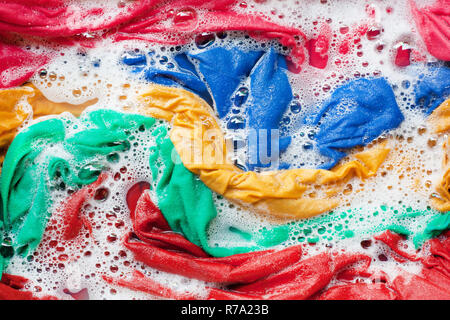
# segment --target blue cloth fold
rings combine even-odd
[[[177,54],[173,59],[178,69],[171,70],[152,64],[142,67],[148,63],[145,54],[131,52],[123,56],[122,62],[134,68],[134,72],[143,72],[143,76],[147,81],[169,86],[179,86],[197,94],[216,109],[218,116],[223,119],[229,116],[230,110],[234,107],[238,114],[228,120],[230,129],[242,129],[267,130],[267,138],[260,141],[259,135],[254,143],[249,140],[248,149],[249,158],[256,157],[254,161],[246,163],[248,169],[253,170],[258,167],[267,167],[278,160],[272,149],[272,143],[270,139],[271,130],[278,130],[281,118],[292,100],[292,91],[286,72],[287,67],[285,56],[277,53],[271,47],[267,52],[261,51],[244,51],[237,48],[213,47],[194,53],[189,52]],[[279,149],[280,153],[286,150],[291,141],[290,137],[282,137],[279,141]],[[270,158],[271,163],[267,164],[262,162],[260,154]]]
[[[422,108],[426,114],[430,114],[443,102],[450,96],[450,68],[444,67],[431,67],[426,75],[422,75],[421,79],[417,83],[414,87],[415,95],[415,102],[416,106]]]
[[[309,125],[318,126],[318,131],[314,138],[321,154],[330,158],[329,162],[320,167],[328,170],[336,165],[346,154],[345,150],[358,146],[365,146],[383,133],[400,125],[404,118],[397,104],[393,90],[384,78],[363,79],[365,78],[350,81],[337,88],[325,102],[317,113],[307,118],[305,122]]]
[[[216,47],[196,54],[189,54],[189,57],[199,62],[199,69],[211,91],[219,117],[222,118],[226,116],[233,104],[232,97],[241,84],[250,74],[255,65],[264,53],[263,51],[252,51],[246,52],[236,48],[229,49],[222,47]]]

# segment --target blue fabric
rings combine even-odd
[[[377,78],[373,79],[358,79],[350,81],[335,90],[331,96],[323,105],[318,113],[306,119],[306,123],[310,125],[317,125],[319,129],[314,139],[321,154],[330,158],[329,162],[320,167],[330,169],[341,159],[346,155],[344,150],[359,146],[365,146],[383,133],[400,125],[404,118],[397,104],[393,90],[384,78]]]
[[[221,47],[216,47],[197,54],[188,55],[199,62],[199,70],[204,77],[206,82],[210,88],[217,110],[219,117],[222,118],[226,116],[233,104],[232,97],[242,81],[249,76],[256,63],[265,52],[259,51],[253,51],[245,52],[236,48],[229,49]]]
[[[265,139],[256,132],[256,138],[248,140],[248,155],[247,168],[251,170],[270,166],[272,161],[278,161],[272,154],[271,129],[279,129],[281,118],[288,107],[293,97],[291,87],[286,72],[287,67],[285,57],[277,53],[271,47],[267,52],[257,51],[245,52],[237,48],[229,49],[218,47],[196,54],[188,55],[199,62],[199,70],[207,83],[212,93],[220,119],[225,117],[233,106],[245,108],[246,119],[243,124],[247,129],[266,130],[267,134]],[[240,86],[248,77],[250,81],[249,96],[247,100],[239,102],[232,98]],[[290,137],[282,137],[279,141],[279,151],[283,153],[290,143]]]
[[[253,170],[270,166],[277,162],[274,142],[270,140],[271,129],[280,129],[281,120],[293,97],[292,90],[286,72],[287,68],[285,56],[276,53],[272,47],[265,51],[244,51],[237,48],[210,47],[195,53],[189,52],[176,55],[174,61],[178,68],[171,70],[159,68],[154,63],[149,66],[145,59],[134,54],[123,59],[124,63],[135,68],[143,68],[143,76],[149,81],[170,86],[180,86],[197,94],[210,104],[215,106],[219,117],[228,121],[228,129],[253,129],[247,138],[248,156],[245,169]],[[314,138],[320,154],[330,158],[329,162],[320,167],[330,169],[346,155],[345,149],[366,145],[386,131],[397,127],[405,119],[398,107],[391,87],[383,77],[374,79],[358,79],[348,82],[335,90],[330,98],[323,104],[318,112],[307,118],[305,124],[319,127]],[[418,86],[426,94],[442,89],[431,86],[433,81],[425,77]],[[280,153],[284,152],[291,142],[291,138],[285,133],[277,140]],[[290,165],[279,162],[278,168],[286,169]],[[264,136],[259,134],[261,129],[268,133]],[[449,88],[443,85],[444,91]],[[241,96],[240,89],[244,90]]]
[[[418,81],[414,88],[415,94],[415,105],[423,109],[426,114],[431,114],[441,103],[445,101],[450,94],[450,68],[444,67],[434,67],[429,69],[429,72]]]
[[[270,137],[270,129],[278,129],[282,117],[292,100],[293,96],[289,80],[286,74],[287,67],[285,57],[278,54],[271,48],[268,52],[263,55],[250,74],[250,91],[249,106],[246,111],[247,115],[247,127],[254,129],[263,129],[267,130],[267,140],[257,135],[256,145],[249,142],[249,161],[246,166],[252,171],[257,167],[267,167],[271,165],[262,163],[260,156],[267,154],[268,158],[272,156],[272,145]],[[291,142],[291,137],[280,137],[278,149],[283,153]]]

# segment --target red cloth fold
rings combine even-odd
[[[293,62],[299,67],[304,61],[304,55],[301,41],[306,39],[305,35],[298,29],[279,25],[257,14],[238,13],[234,10],[237,0],[222,0],[218,1],[202,0],[148,0],[136,1],[127,5],[123,8],[115,9],[100,6],[84,8],[79,4],[61,0],[44,1],[38,0],[0,0],[0,29],[2,33],[16,33],[52,39],[58,43],[73,44],[77,42],[83,43],[89,39],[94,40],[112,36],[115,40],[138,39],[171,45],[188,43],[195,35],[206,32],[241,31],[249,32],[252,36],[265,39],[279,39],[281,44],[292,48],[291,57]]]
[[[13,45],[6,44],[0,41],[0,89],[12,87],[20,85],[29,79],[34,73],[48,62],[49,58],[44,55],[38,55],[29,51],[25,50]]]
[[[32,293],[23,289],[28,282],[26,278],[19,276],[7,274],[3,274],[0,283],[0,300],[56,300],[56,298],[52,296],[46,296],[39,298],[34,297]]]

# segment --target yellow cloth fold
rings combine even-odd
[[[336,193],[336,189],[355,176],[363,179],[374,176],[390,151],[383,144],[368,151],[353,155],[357,159],[336,167],[331,170],[311,169],[297,169],[263,172],[245,172],[236,167],[227,157],[227,146],[221,129],[211,107],[204,101],[186,90],[156,85],[152,85],[138,98],[142,101],[142,106],[139,112],[157,118],[163,119],[171,123],[170,137],[184,165],[201,179],[209,188],[231,200],[250,207],[256,211],[279,217],[292,218],[305,218],[329,211],[339,204],[338,198],[330,198],[329,195]],[[317,191],[323,192],[323,197],[317,197]]]
[[[54,114],[59,114],[66,111],[70,112],[78,117],[86,107],[95,103],[99,99],[94,99],[79,105],[75,105],[64,102],[59,103],[48,100],[33,84],[28,84],[23,86],[9,89],[0,90],[0,167],[3,162],[4,155],[8,146],[14,138],[20,125],[27,119],[32,117],[35,119],[44,116]],[[32,111],[27,108],[26,103],[31,106]]]
[[[436,209],[442,212],[446,212],[450,211],[450,136],[443,146],[444,154],[442,168],[443,166],[444,175],[441,181],[436,188],[437,193],[432,195],[431,200],[431,205]],[[432,124],[434,132],[443,134],[450,131],[450,98],[441,104],[430,116],[429,121]]]

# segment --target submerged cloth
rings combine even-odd
[[[49,296],[45,296],[41,298],[35,297],[32,292],[24,290],[25,286],[29,280],[21,276],[12,275],[8,274],[3,274],[0,280],[0,300],[56,300],[56,297]]]
[[[192,242],[202,247],[204,251],[214,256],[225,256],[240,253],[259,250],[264,247],[275,245],[286,240],[289,234],[289,228],[285,226],[280,226],[264,230],[260,230],[253,233],[242,233],[241,245],[237,244],[233,247],[225,247],[219,244],[210,245],[207,233],[210,223],[217,215],[217,210],[212,198],[212,191],[200,181],[186,168],[178,157],[174,158],[174,147],[165,128],[158,128],[152,132],[156,137],[156,145],[150,149],[151,153],[150,162],[154,187],[158,196],[158,205],[173,231],[180,232]],[[239,230],[241,226],[231,226],[227,229]],[[163,166],[158,165],[162,160]]]
[[[414,19],[420,33],[430,54],[441,60],[450,61],[450,4],[448,0],[436,0],[434,4],[422,8],[418,8],[414,0],[410,0],[410,4]]]
[[[291,87],[286,73],[287,69],[286,57],[277,53],[271,47],[267,52],[261,51],[246,51],[236,48],[214,47],[202,51],[198,53],[183,53],[175,56],[179,71],[167,70],[146,65],[147,61],[145,54],[128,53],[122,60],[125,64],[132,66],[134,72],[142,72],[145,79],[157,84],[181,87],[197,94],[216,109],[219,118],[226,119],[228,129],[239,129],[254,130],[256,137],[249,139],[247,148],[249,156],[246,166],[249,170],[271,166],[260,156],[273,157],[271,137],[261,135],[260,130],[270,135],[272,129],[279,130],[281,118],[286,111],[293,97]],[[280,152],[284,152],[290,142],[290,137],[280,137],[278,148]],[[198,73],[195,66],[189,59],[198,63]]]
[[[349,149],[358,146],[365,146],[383,133],[400,125],[404,118],[397,104],[393,90],[384,78],[377,78],[373,79],[358,79],[350,81],[336,89],[317,114],[309,115],[305,123],[318,127],[318,131],[315,137],[319,151],[332,160],[328,163],[323,165],[323,168],[329,169],[335,166],[346,154],[342,149]]]
[[[357,176],[362,179],[374,176],[390,150],[381,146],[370,151],[354,155],[356,159],[335,168],[331,171],[311,169],[295,169],[262,173],[250,172],[244,172],[232,164],[227,157],[227,148],[220,128],[210,106],[190,92],[181,89],[152,85],[141,97],[142,104],[141,113],[169,121],[171,125],[170,137],[184,165],[195,174],[212,190],[231,200],[251,206],[254,210],[280,217],[299,218],[307,218],[328,211],[337,206],[338,200],[334,198],[314,199],[304,195],[318,184],[327,186],[325,192],[330,195],[337,192],[338,186],[352,177]],[[204,133],[214,131],[214,139],[204,139]]]
[[[213,299],[241,297],[240,298],[291,299],[307,298],[326,285],[334,276],[353,264],[361,261],[364,265],[359,268],[351,268],[346,270],[347,275],[353,274],[363,274],[370,264],[371,257],[362,255],[343,255],[333,258],[326,253],[301,262],[302,247],[298,245],[280,250],[271,250],[235,255],[223,258],[213,258],[178,234],[173,232],[159,210],[152,202],[148,193],[144,192],[140,197],[131,216],[133,222],[134,232],[138,237],[138,242],[129,235],[124,238],[123,244],[134,253],[134,258],[153,268],[167,272],[173,273],[200,280],[234,286],[231,291],[211,288],[207,298]],[[104,276],[105,280],[110,283],[154,294],[168,298],[188,298],[188,294],[176,295],[169,289],[163,287],[150,279],[135,271],[135,277],[130,281]]]
[[[145,54],[133,54],[124,56],[123,62],[133,67],[133,72],[141,72],[145,79],[154,83],[184,88],[195,93],[215,108],[219,118],[226,122],[228,129],[245,129],[247,133],[247,156],[245,169],[252,171],[258,168],[269,167],[275,163],[281,168],[288,168],[290,164],[279,162],[275,152],[284,152],[291,142],[291,137],[285,134],[272,137],[272,130],[280,130],[282,118],[292,101],[293,95],[287,74],[285,57],[276,53],[272,47],[267,52],[259,51],[245,51],[235,48],[219,47],[205,48],[199,53],[182,53],[175,57],[179,70],[175,71],[155,67],[153,63],[148,64]],[[397,104],[393,90],[385,78],[359,79],[350,81],[337,88],[316,113],[307,117],[304,124],[318,128],[313,139],[320,153],[331,160],[319,167],[328,170],[333,167],[346,155],[345,151],[357,146],[365,146],[384,133],[399,126],[404,118]],[[441,87],[446,87],[446,79],[439,68],[438,74],[424,78],[418,89],[418,95],[427,95],[426,89],[433,86],[433,82],[437,82]],[[436,88],[438,94],[442,93],[440,88]],[[191,61],[196,62],[197,68]]]
[[[223,0],[219,1],[201,0],[172,0],[168,1],[160,0],[145,0],[129,3],[124,3],[124,8],[115,8],[107,5],[83,6],[83,4],[62,0],[41,1],[37,0],[10,0],[2,2],[0,9],[0,28],[3,34],[18,34],[42,37],[58,43],[73,45],[79,43],[92,46],[92,42],[105,37],[110,37],[116,40],[137,39],[173,45],[188,43],[195,35],[207,32],[238,31],[244,31],[259,39],[278,39],[283,46],[292,47],[291,53],[292,61],[299,66],[304,62],[304,52],[296,36],[306,39],[305,35],[297,28],[286,27],[272,22],[257,14],[235,12],[236,0]]]
[[[94,99],[79,105],[74,105],[62,102],[60,103],[53,102],[45,97],[38,89],[31,84],[25,86],[9,89],[0,90],[0,117],[2,120],[0,124],[0,150],[5,149],[10,144],[17,132],[17,130],[25,120],[32,118],[36,119],[42,116],[57,114],[64,112],[69,112],[78,117],[86,107],[95,103],[98,99]],[[3,161],[0,156],[0,167]]]

